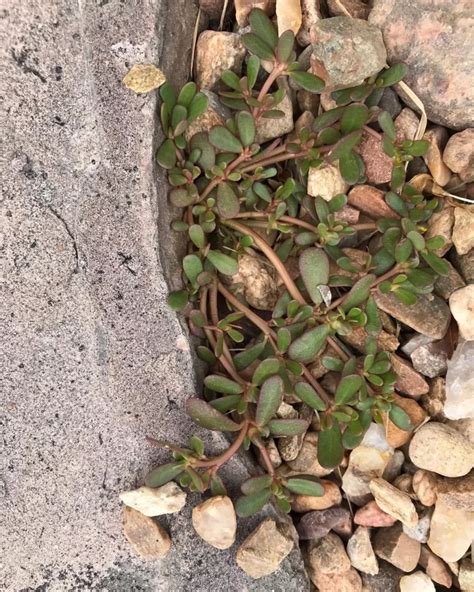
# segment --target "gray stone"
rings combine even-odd
[[[3,72],[1,82],[7,116],[3,118],[2,127],[8,173],[3,182],[5,216],[3,249],[5,280],[0,298],[6,348],[1,352],[5,424],[3,432],[6,494],[2,499],[1,590],[43,589],[54,592],[76,589],[155,592],[207,592],[211,590],[307,590],[309,586],[298,550],[291,552],[278,572],[256,584],[235,565],[234,550],[218,551],[200,540],[191,527],[191,507],[202,499],[193,495],[183,511],[162,520],[173,541],[173,549],[162,562],[146,563],[134,555],[122,532],[122,515],[118,492],[140,486],[148,470],[168,458],[168,454],[148,446],[143,437],[148,434],[185,443],[195,426],[184,416],[184,401],[198,388],[188,337],[174,313],[166,306],[167,278],[174,289],[180,285],[179,254],[185,248],[181,237],[168,231],[173,216],[166,199],[168,189],[163,173],[154,169],[154,152],[162,137],[156,129],[157,92],[138,96],[120,83],[133,63],[154,63],[179,86],[187,79],[196,9],[188,1],[80,2],[18,3],[10,0],[2,5]],[[235,481],[255,470],[242,458],[233,459],[222,475],[235,494]],[[217,452],[225,447],[222,435],[206,435],[206,450]],[[263,515],[239,523],[240,541]]]
[[[369,16],[369,23],[381,27],[387,51],[389,63],[405,62],[409,68],[405,81],[419,97],[424,105],[430,121],[458,129],[472,127],[474,119],[474,97],[471,79],[474,62],[474,56],[472,50],[472,0],[446,0],[436,3],[435,9],[432,0],[418,0],[411,2],[400,2],[396,0],[375,0],[374,7]]]
[[[364,592],[399,592],[399,582],[403,574],[403,572],[391,564],[387,562],[379,560],[379,572],[375,575],[371,575],[363,573],[361,575],[364,587]]]
[[[379,102],[378,106],[389,113],[393,119],[399,115],[402,109],[402,106],[397,94],[391,87],[385,88],[381,99]]]

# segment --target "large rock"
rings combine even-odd
[[[132,547],[137,554],[147,560],[154,560],[163,558],[169,551],[171,547],[171,540],[165,529],[151,518],[130,507],[124,508],[124,522],[123,527],[125,536]]]
[[[3,483],[0,589],[93,590],[183,592],[206,592],[212,589],[261,591],[235,564],[234,550],[220,551],[205,544],[192,530],[190,505],[166,518],[174,548],[162,561],[147,564],[135,555],[123,536],[119,492],[140,486],[149,469],[169,458],[169,453],[149,447],[143,438],[147,434],[185,444],[196,428],[184,413],[184,401],[198,389],[188,337],[175,314],[166,306],[167,278],[174,289],[181,285],[178,261],[183,238],[169,232],[170,221],[176,216],[167,203],[168,186],[162,171],[155,170],[154,155],[162,137],[156,126],[157,92],[139,96],[120,83],[134,63],[154,63],[178,86],[187,81],[196,9],[189,1],[77,2],[55,0],[45,3],[9,3],[2,7],[3,70],[0,84],[9,114],[2,127],[8,173],[3,180],[5,214],[3,251],[5,280],[0,297],[5,343],[0,364],[8,380],[3,386],[5,424],[1,433],[8,466],[2,474]],[[309,586],[299,551],[294,549],[281,565],[278,573],[263,580],[267,589],[307,590]],[[241,457],[233,459],[222,477],[233,488],[256,470]],[[220,434],[206,434],[206,449],[209,453],[223,451],[227,441]],[[239,543],[263,516],[240,522]],[[190,496],[192,506],[202,499]]]
[[[400,2],[396,0],[375,0],[373,9],[369,17],[369,22],[381,28],[388,54],[389,63],[405,62],[409,68],[405,81],[419,97],[424,104],[428,117],[431,121],[457,129],[472,127],[474,119],[474,89],[471,78],[474,67],[474,55],[472,51],[472,0],[444,0],[435,4],[430,0],[418,0],[411,2]]]
[[[458,560],[462,557],[469,547],[472,541],[472,534],[474,527],[474,512],[468,512],[463,510],[451,508],[438,501],[436,504],[431,523],[428,545],[433,552],[446,562],[450,563]]]
[[[444,413],[447,418],[452,419],[457,419],[470,418],[474,417],[474,401],[472,396],[474,385],[474,369],[473,365],[474,351],[474,344],[471,342],[461,342],[458,345],[451,359],[448,363],[448,371],[446,377],[446,393],[444,405]]]

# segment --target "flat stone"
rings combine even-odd
[[[363,592],[399,592],[399,581],[403,574],[401,571],[391,564],[382,560],[379,560],[379,573],[375,575],[366,574],[362,573],[361,575],[363,583]]]
[[[293,471],[313,475],[317,477],[323,477],[333,472],[333,469],[329,469],[321,466],[317,457],[317,452],[318,434],[315,432],[309,432],[305,435],[301,449],[295,459],[288,461],[288,465]]]
[[[391,527],[382,529],[376,532],[373,542],[374,550],[377,556],[389,562],[399,569],[405,572],[409,572],[415,569],[419,559],[421,546],[419,542],[407,536],[403,531],[401,524],[397,524]]]
[[[310,570],[317,573],[330,574],[336,574],[343,573],[349,570],[351,566],[349,558],[345,550],[342,540],[335,533],[328,533],[327,535],[317,540],[310,542],[307,551],[307,559],[309,564]]]
[[[185,138],[188,142],[196,133],[207,132],[213,127],[217,125],[223,125],[226,120],[230,118],[231,114],[230,110],[220,103],[217,95],[208,89],[202,89],[201,91],[207,96],[208,104],[206,111],[200,115],[193,121],[188,126],[184,133]]]
[[[414,505],[409,496],[381,478],[371,480],[369,486],[377,504],[382,510],[409,527],[412,528],[416,526],[418,522],[418,516]]]
[[[474,285],[469,285],[454,292],[449,299],[449,304],[452,314],[457,322],[461,336],[466,340],[474,340]]]
[[[364,526],[359,526],[349,540],[347,546],[347,552],[353,567],[360,571],[373,575],[377,574],[379,571],[378,561],[373,550],[370,538],[370,530]]]
[[[424,395],[420,398],[420,403],[421,405],[432,419],[438,421],[445,419],[444,411],[444,407],[446,395],[446,391],[445,378],[438,377],[432,380],[429,393]]]
[[[423,409],[416,401],[399,396],[394,393],[394,403],[405,411],[408,415],[414,428],[416,428],[424,422],[427,416],[426,412]],[[390,420],[388,414],[385,413],[383,416],[386,433],[387,442],[396,449],[402,446],[411,439],[413,432],[400,429]]]
[[[246,538],[240,546],[237,552],[236,559],[237,563],[242,570],[252,578],[257,579],[270,574],[276,571],[281,563],[288,555],[291,551],[294,545],[294,536],[288,524],[282,523],[281,525],[271,518],[267,518],[259,524],[257,528]]]
[[[297,33],[296,38],[300,46],[307,47],[311,42],[311,37],[310,33],[312,26],[322,19],[321,13],[320,0],[301,0],[301,6],[302,20],[300,29]]]
[[[470,546],[472,541],[472,534],[474,527],[474,513],[449,507],[437,500],[432,518],[428,545],[433,552],[446,562],[455,562],[462,558],[464,554]]]
[[[346,10],[350,15],[352,17],[358,19],[367,19],[371,9],[370,5],[361,0],[326,0],[330,16],[347,16]]]
[[[473,562],[468,559],[470,558],[464,558],[460,564],[459,575],[458,579],[460,587],[463,592],[474,592],[474,566]]]
[[[231,277],[231,283],[234,287],[233,291],[237,296],[241,295],[250,306],[260,310],[273,310],[278,297],[279,292],[277,275],[274,267],[270,265],[262,258],[257,255],[245,254],[239,257],[238,266],[238,272]]]
[[[365,173],[368,183],[378,184],[390,182],[391,174],[393,167],[393,163],[392,158],[387,155],[383,150],[382,141],[371,134],[364,134],[362,142],[356,147],[365,165]]]
[[[451,263],[445,259],[445,263],[449,266],[449,274],[446,276],[438,276],[434,284],[434,292],[445,300],[448,300],[451,295],[456,291],[464,287],[466,284],[462,277]]]
[[[309,512],[303,515],[297,527],[298,533],[301,540],[315,539],[322,538],[332,530],[351,521],[351,516],[348,509],[340,507],[334,507],[325,510]]]
[[[444,562],[427,547],[424,544],[421,549],[419,564],[425,571],[428,576],[435,582],[450,589],[452,584],[452,577],[450,571]]]
[[[386,52],[381,33],[379,29],[360,19],[352,19],[346,16],[320,20],[312,29],[313,52],[312,56],[316,69],[315,74],[319,73],[324,79],[329,87],[340,85],[348,87],[360,84],[367,78],[379,72],[384,67],[386,60]]]
[[[354,519],[354,523],[365,527],[386,527],[391,526],[396,522],[396,518],[385,512],[377,505],[376,501],[370,501],[364,506],[358,509],[355,514]]]
[[[390,357],[393,371],[397,374],[397,380],[395,384],[395,389],[414,398],[429,392],[429,384],[419,373],[414,370],[412,365],[406,360],[395,354],[391,354]]]
[[[474,246],[474,208],[455,207],[455,218],[452,237],[453,242],[457,252],[460,255],[466,255]]]
[[[438,479],[435,474],[425,470],[421,469],[414,473],[412,481],[412,488],[418,499],[424,506],[429,507],[434,505],[437,499],[438,483]]]
[[[455,208],[446,204],[441,211],[433,214],[428,221],[428,228],[424,238],[428,239],[437,236],[441,236],[444,238],[445,242],[444,246],[439,248],[435,252],[438,256],[442,257],[451,247],[453,243],[452,239],[452,235],[454,223],[454,214]]]
[[[287,93],[282,100],[275,108],[283,112],[284,116],[275,119],[261,118],[257,124],[255,142],[260,144],[282,136],[291,132],[294,126],[293,115],[293,108],[291,100]]]
[[[123,85],[137,93],[147,93],[161,86],[166,81],[166,77],[161,70],[152,64],[135,64],[126,75],[123,80]]]
[[[443,505],[448,507],[471,512],[474,512],[474,474],[472,472],[465,476],[455,479],[447,478],[439,479],[437,487],[438,498]]]
[[[407,576],[403,576],[400,580],[400,592],[436,592],[435,586],[430,578],[426,574],[421,571],[417,571]]]
[[[194,528],[200,537],[215,548],[220,549],[226,549],[232,546],[235,541],[237,524],[236,516],[233,504],[229,497],[225,496],[214,496],[193,508],[192,515],[192,523]]]
[[[419,332],[435,339],[442,339],[446,333],[450,322],[450,312],[448,307],[445,302],[438,297],[433,295],[431,299],[423,295],[417,295],[417,302],[412,305],[406,305],[400,302],[393,293],[383,294],[379,291],[374,292],[374,298],[377,304],[381,309],[406,325]]]
[[[319,592],[333,592],[337,589],[337,592],[362,592],[362,582],[359,574],[355,569],[351,568],[345,572],[334,574],[326,574],[322,572],[316,572],[310,569],[310,575],[313,583],[317,588]]]
[[[275,4],[276,0],[234,0],[236,17],[237,22],[240,27],[245,27],[248,23],[248,16],[252,9],[257,8],[261,9],[269,15],[273,15],[275,8]]]
[[[408,67],[408,72],[404,80],[423,102],[429,120],[439,124],[458,129],[470,128],[474,119],[474,96],[470,80],[474,65],[471,49],[471,12],[472,6],[470,0],[445,0],[433,10],[431,0],[421,0],[415,3],[406,4],[392,0],[376,0],[368,22],[381,28],[390,64],[404,62]]]
[[[202,32],[199,36],[196,44],[195,75],[196,84],[201,88],[213,90],[219,87],[220,78],[223,72],[229,69],[240,75],[244,57],[246,51],[238,34],[222,31],[209,31]]]
[[[398,140],[414,140],[418,129],[419,123],[419,118],[412,109],[405,107],[401,111],[394,121],[397,137]]]
[[[307,512],[313,510],[323,510],[340,504],[342,500],[342,496],[339,487],[333,482],[326,480],[320,480],[324,488],[324,494],[320,497],[304,495],[295,495],[291,505],[294,512]]]
[[[451,172],[444,162],[442,156],[443,151],[448,139],[448,133],[446,129],[439,126],[437,126],[425,132],[423,139],[429,142],[429,147],[426,153],[423,157],[435,182],[442,187],[448,184],[451,177]]]
[[[384,199],[385,193],[381,190],[369,185],[357,185],[351,189],[348,195],[348,204],[358,209],[374,219],[378,219],[381,217],[385,217],[398,219],[399,215],[390,208]]]
[[[182,509],[186,502],[186,493],[175,483],[172,481],[158,488],[152,488],[143,486],[135,490],[120,493],[119,496],[122,502],[145,515],[151,517],[178,512]]]
[[[437,422],[429,422],[421,427],[415,434],[410,443],[409,454],[411,461],[418,467],[448,477],[460,477],[466,474],[471,470],[474,460],[474,449],[469,441],[453,428]],[[435,449],[437,454],[432,454]]]
[[[468,128],[461,132],[452,135],[449,139],[443,153],[443,159],[445,163],[453,172],[458,174],[463,181],[470,182],[474,176],[474,128]]]
[[[156,522],[151,518],[144,515],[140,512],[130,507],[124,508],[124,520],[123,527],[125,536],[136,553],[147,560],[153,560],[160,559],[168,553],[171,547],[171,540],[167,532]]]
[[[335,196],[341,193],[345,193],[349,187],[340,174],[338,166],[327,164],[323,164],[317,168],[311,167],[308,173],[307,190],[308,194],[315,197],[318,196],[322,197],[324,200],[329,201]]]

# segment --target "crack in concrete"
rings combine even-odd
[[[79,265],[79,252],[76,240],[66,221],[52,206],[48,206],[49,211],[61,222],[72,242],[74,254],[75,264],[73,269],[71,275],[79,273],[80,268]]]

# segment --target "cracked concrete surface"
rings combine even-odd
[[[120,491],[141,483],[145,474],[163,455],[147,446],[143,436],[170,437],[183,443],[193,428],[183,414],[184,400],[196,390],[195,372],[188,338],[175,315],[166,306],[167,281],[179,282],[177,268],[180,245],[168,231],[171,214],[166,204],[166,184],[154,168],[153,155],[156,142],[156,95],[138,96],[122,86],[121,79],[135,62],[153,62],[180,85],[185,80],[196,11],[192,0],[59,0],[22,2],[4,0],[0,12],[2,44],[2,70],[0,94],[3,101],[2,194],[0,314],[2,333],[0,356],[2,407],[2,461],[0,477],[0,588],[10,592],[121,591],[206,592],[213,590],[303,591],[309,589],[299,553],[295,549],[277,573],[254,583],[235,566],[234,551],[217,551],[199,540],[192,532],[189,515],[196,498],[191,496],[184,512],[163,519],[162,524],[169,529],[175,546],[163,562],[145,562],[133,555],[121,532]],[[248,475],[249,464],[236,458],[226,474]],[[224,447],[223,437],[213,434],[206,440],[216,451]],[[239,525],[239,541],[255,522],[255,518]]]

